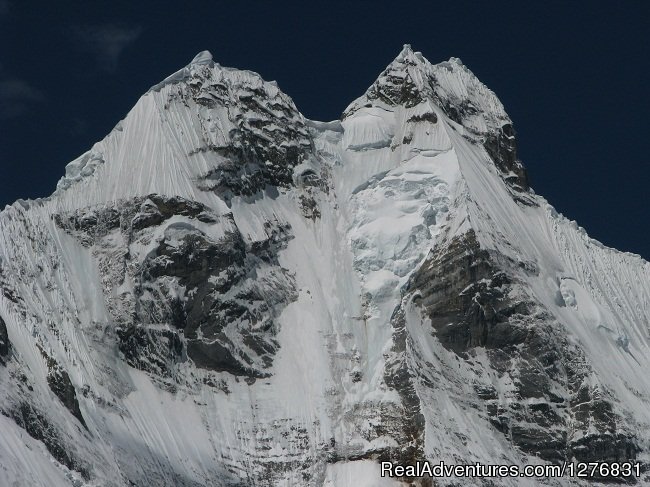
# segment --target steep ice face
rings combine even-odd
[[[150,89],[108,136],[66,167],[66,174],[50,198],[13,205],[0,214],[0,414],[6,433],[0,440],[0,484],[140,486],[265,485],[407,485],[412,479],[381,479],[377,460],[528,464],[543,461],[647,461],[650,383],[645,375],[650,317],[650,265],[639,257],[602,247],[528,188],[524,169],[517,157],[514,129],[499,100],[457,59],[433,65],[407,45],[369,89],[334,122],[306,121],[287,95],[255,73],[220,67],[205,50],[186,66]],[[502,479],[501,485],[522,485],[519,479]],[[481,479],[462,479],[468,485],[483,485]]]

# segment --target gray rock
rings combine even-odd
[[[611,400],[588,380],[591,370],[580,350],[567,342],[567,333],[551,314],[532,298],[531,294],[516,276],[525,268],[498,255],[490,253],[481,248],[472,231],[462,236],[454,238],[431,256],[413,276],[407,290],[431,321],[432,331],[441,344],[465,360],[471,360],[473,348],[486,348],[492,369],[500,376],[508,375],[515,388],[514,396],[505,397],[489,384],[474,384],[476,397],[484,401],[491,425],[524,452],[552,462],[571,461],[634,461],[639,450],[638,442],[632,432],[617,431],[621,418],[614,412]],[[567,400],[557,394],[558,389]]]
[[[11,344],[8,335],[6,324],[2,317],[0,315],[0,365],[5,365],[8,357],[11,350]]]

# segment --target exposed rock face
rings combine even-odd
[[[53,358],[48,356],[42,349],[41,352],[45,359],[48,367],[47,382],[49,387],[52,391],[69,411],[73,414],[85,428],[88,428],[80,410],[75,388],[74,387],[67,372]]]
[[[90,476],[86,466],[80,463],[66,448],[64,443],[61,438],[56,426],[52,425],[45,415],[36,410],[28,403],[22,402],[13,410],[8,413],[11,418],[33,438],[43,443],[54,459],[72,470],[80,472],[85,480],[89,480]]]
[[[495,265],[488,252],[480,248],[473,231],[452,239],[445,251],[436,253],[434,258],[424,264],[413,277],[409,290],[417,293],[415,300],[426,310],[438,338],[444,346],[460,354],[473,347],[484,347],[490,349],[510,349],[524,342],[527,334],[523,318],[532,314],[532,303],[522,300],[520,295],[514,299],[509,296],[513,283],[502,266]]]
[[[207,65],[197,69],[187,83],[178,84],[168,97],[168,104],[175,102],[187,104],[190,100],[203,108],[200,112],[200,120],[208,132],[217,132],[228,128],[227,134],[211,139],[205,144],[194,149],[193,153],[210,152],[221,159],[220,164],[201,176],[200,188],[215,192],[227,201],[238,195],[251,196],[265,189],[267,185],[285,187],[292,184],[293,169],[308,157],[313,145],[302,117],[291,100],[273,84],[265,82],[258,77],[241,79],[237,72],[222,70],[216,72]]]
[[[286,94],[254,73],[220,67],[207,52],[150,90],[108,136],[68,166],[56,192],[48,199],[17,203],[0,213],[0,485],[137,487],[270,486],[332,487],[432,485],[519,486],[520,478],[381,478],[378,462],[524,465],[545,462],[640,462],[644,469],[638,484],[650,483],[645,467],[650,449],[650,359],[646,353],[650,315],[650,263],[603,247],[529,190],[525,169],[517,157],[514,126],[497,98],[457,58],[435,65],[406,46],[365,93],[347,108],[338,122],[306,121]],[[597,481],[633,483],[633,479],[563,479],[530,479],[529,485],[575,486]]]
[[[517,157],[517,147],[515,133],[512,124],[505,124],[495,133],[487,134],[484,144],[486,150],[496,165],[506,175],[506,181],[511,180],[513,185],[523,190],[527,190],[529,187],[527,174],[524,167]]]
[[[523,269],[500,254],[492,255],[480,247],[474,232],[470,231],[451,240],[414,274],[408,290],[429,319],[434,335],[442,345],[464,358],[469,358],[471,350],[482,348],[486,350],[490,365],[500,379],[513,385],[507,393],[499,392],[491,383],[474,383],[475,394],[484,402],[491,424],[510,441],[522,450],[547,461],[619,462],[635,460],[640,441],[632,430],[619,430],[625,419],[613,411],[612,398],[594,380],[594,375],[581,350],[566,340],[567,331],[550,312],[534,301],[519,275]]]
[[[451,120],[466,129],[466,136],[483,145],[488,155],[512,189],[518,192],[526,192],[529,188],[527,173],[517,154],[516,137],[512,123],[493,93],[480,83],[466,67],[456,57],[447,62],[432,66],[418,53],[414,52],[406,45],[399,57],[384,70],[363,98],[364,102],[379,103],[389,107],[414,108],[429,101],[434,103]],[[434,112],[414,114],[406,122],[437,122],[437,117]],[[344,113],[344,118],[358,110],[361,105],[356,101]],[[449,79],[460,78],[465,82],[464,87],[450,86]],[[411,142],[408,137],[401,143],[406,144]]]
[[[368,91],[367,96],[369,100],[378,100],[385,103],[390,106],[404,106],[408,108],[415,107],[424,100],[424,95],[419,87],[414,80],[408,68],[413,68],[417,66],[416,59],[409,57],[405,57],[401,62],[391,64],[380,76]]]
[[[104,280],[107,296],[114,295],[115,286],[130,281],[134,283],[132,292],[121,294],[109,304],[118,327],[119,348],[130,365],[163,377],[172,377],[177,364],[190,358],[198,367],[252,377],[264,377],[277,348],[275,319],[285,305],[295,299],[295,285],[289,272],[278,265],[277,256],[292,237],[290,226],[270,221],[264,223],[265,238],[247,245],[231,214],[217,216],[203,205],[177,197],[170,198],[152,194],[147,197],[120,202],[116,205],[78,210],[68,216],[56,215],[57,224],[93,250],[105,268]],[[253,279],[259,273],[265,274],[263,279]],[[120,246],[127,242],[126,250]]]
[[[395,463],[407,465],[413,465],[420,461],[426,461],[426,455],[424,451],[424,438],[426,422],[421,410],[421,400],[417,393],[416,386],[417,380],[414,376],[409,359],[410,349],[408,342],[409,338],[402,309],[398,309],[391,320],[394,330],[393,338],[394,342],[391,351],[393,358],[386,366],[385,378],[387,385],[398,392],[403,408],[402,415],[399,420],[393,422],[399,426],[399,430],[392,433],[394,437],[399,438],[398,448],[391,449],[386,457]]]
[[[179,364],[187,359],[186,347],[178,331],[169,329],[160,329],[153,326],[134,325],[129,327],[120,327],[115,330],[119,341],[118,348],[124,359],[129,365],[137,369],[147,371],[156,377],[173,378],[175,370]]]
[[[0,315],[0,364],[4,365],[7,358],[10,352],[11,348],[7,330],[6,324]]]

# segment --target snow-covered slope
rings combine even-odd
[[[334,122],[306,121],[287,95],[255,73],[220,67],[207,52],[147,92],[109,135],[72,163],[51,198],[17,203],[0,213],[0,466],[0,485],[61,486],[296,486],[429,485],[427,479],[381,479],[378,461],[513,464],[565,461],[648,461],[650,413],[649,343],[650,265],[639,257],[602,246],[529,189],[510,120],[497,98],[457,59],[433,65],[406,46],[371,87]],[[571,485],[576,479],[447,479],[436,479],[440,485]]]

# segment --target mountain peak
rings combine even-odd
[[[191,75],[192,69],[201,66],[213,67],[215,65],[212,54],[209,50],[205,50],[198,53],[190,62],[190,63],[166,78],[162,81],[151,87],[149,91],[160,91],[161,88],[169,84],[176,83],[188,79]]]
[[[205,50],[198,53],[192,60],[188,65],[209,65],[213,64],[213,56],[209,50]]]
[[[414,51],[410,44],[405,44],[399,54],[383,71],[363,95],[348,106],[342,116],[344,120],[361,110],[363,115],[368,107],[376,107],[392,112],[396,110],[413,110],[406,117],[410,120],[422,118],[422,113],[432,114],[426,120],[437,119],[442,113],[453,127],[461,127],[465,137],[473,138],[476,143],[483,145],[489,156],[511,186],[524,191],[529,187],[523,166],[517,157],[515,136],[511,121],[495,94],[488,88],[457,57],[432,65],[420,52]],[[410,134],[402,140],[413,140]]]
[[[402,49],[398,55],[395,59],[392,64],[415,64],[428,65],[430,64],[419,51],[413,51],[413,50],[410,44],[404,44]]]
[[[405,57],[413,54],[413,52],[412,48],[410,44],[404,44],[399,56]]]
[[[21,202],[0,212],[0,485],[212,486],[217,485],[291,485],[295,487],[401,485],[381,477],[377,458],[487,462],[497,457],[518,468],[541,462],[648,461],[650,386],[647,324],[650,320],[650,263],[603,247],[526,188],[525,172],[517,159],[514,128],[495,95],[455,58],[434,65],[406,46],[339,123],[307,122],[287,95],[255,73],[218,66],[206,50],[138,102],[113,132],[68,166],[57,194],[36,204]],[[484,485],[478,477],[463,483],[472,487]]]
[[[376,100],[389,106],[402,105],[409,107],[415,106],[426,98],[430,89],[426,80],[430,77],[432,67],[431,63],[419,52],[414,52],[410,44],[404,44],[402,49],[395,59],[385,68],[363,96],[352,103],[343,113],[343,118],[348,116],[369,101]]]

